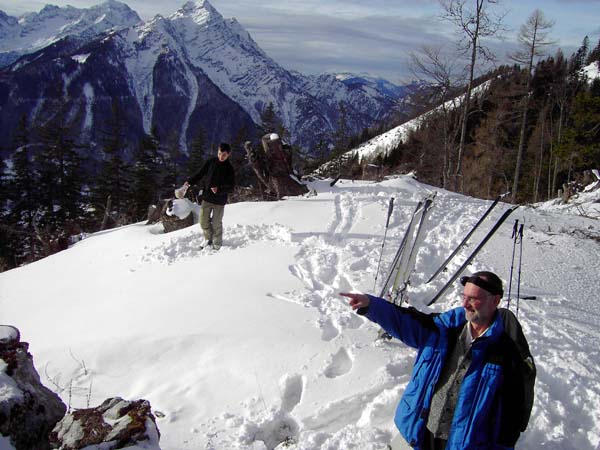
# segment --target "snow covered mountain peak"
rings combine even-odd
[[[193,1],[189,1],[182,6],[182,7],[168,18],[172,19],[185,18],[190,18],[199,25],[206,25],[212,22],[222,22],[223,18],[219,12],[206,0],[195,0]]]
[[[81,9],[70,6],[60,7],[53,5],[47,5],[38,13],[33,12],[25,14],[17,18],[11,17],[0,11],[0,67],[10,64],[22,55],[36,51],[67,36],[77,36],[87,38],[93,37],[109,30],[126,28],[141,22],[141,18],[124,3],[114,0],[109,0],[89,8]]]
[[[22,16],[19,23],[8,16],[0,16],[0,67],[8,66],[25,54],[32,53],[54,43],[59,44],[52,53],[57,64],[51,77],[45,71],[38,81],[49,89],[64,82],[63,91],[68,92],[77,104],[73,110],[86,111],[82,133],[93,136],[91,124],[104,121],[102,109],[94,106],[100,97],[135,99],[129,107],[138,121],[138,127],[132,127],[132,141],[136,132],[149,132],[156,123],[169,124],[167,128],[177,128],[182,148],[186,149],[200,122],[198,117],[209,118],[204,109],[232,100],[227,107],[228,126],[218,125],[224,137],[234,135],[244,126],[249,125],[249,129],[260,123],[263,111],[270,104],[290,135],[291,142],[310,149],[317,137],[314,130],[322,130],[323,136],[334,131],[339,118],[340,103],[345,106],[348,125],[352,130],[361,130],[381,120],[388,114],[401,106],[395,97],[379,90],[378,85],[354,83],[350,84],[335,79],[333,75],[314,77],[288,71],[266,54],[235,18],[225,18],[206,0],[189,1],[172,14],[165,17],[158,15],[145,23],[124,4],[116,0],[110,0],[90,9],[47,7],[40,12]],[[67,55],[67,61],[82,61],[80,56],[94,53],[95,67],[82,72],[80,66],[60,65],[58,55]],[[9,70],[17,85],[21,79],[20,68],[37,60],[25,60]],[[181,102],[157,107],[157,99],[174,99],[181,95]],[[106,82],[99,67],[104,67],[113,74],[112,83]],[[9,109],[3,105],[6,124],[14,127]],[[114,45],[105,45],[104,34],[110,31]],[[207,119],[202,125],[206,129],[216,128],[216,124]],[[206,88],[215,85],[219,91],[208,94]],[[73,39],[62,42],[67,35]],[[166,117],[173,118],[172,124]]]

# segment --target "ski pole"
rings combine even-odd
[[[427,302],[427,306],[430,306],[440,299],[451,285],[460,275],[472,261],[498,229],[504,222],[512,212],[518,208],[518,205],[505,211],[478,245],[466,259],[461,266],[447,282],[431,301]]]
[[[516,315],[518,318],[519,308],[520,291],[521,277],[522,256],[523,246],[523,230],[524,226],[522,223],[519,228],[519,254],[518,269],[517,292],[517,300]]]
[[[518,231],[518,219],[516,219],[514,224],[511,238],[512,238],[513,242],[512,255],[511,260],[511,264],[509,274],[509,283],[507,305],[507,309],[510,309],[511,294],[512,284],[513,273],[515,253],[516,244]]]
[[[375,291],[376,285],[382,257],[384,247],[388,229],[389,225],[390,218],[393,210],[394,198],[395,197],[390,197],[390,199],[388,207],[387,217],[384,235],[383,241],[382,243],[380,255],[376,272],[373,291]]]
[[[443,271],[445,270],[449,263],[456,255],[466,244],[469,239],[472,235],[479,227],[485,219],[491,212],[501,199],[505,196],[509,194],[509,192],[498,196],[489,207],[454,250],[439,267],[431,276],[426,283],[430,283],[434,279]]]

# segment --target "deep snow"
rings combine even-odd
[[[313,183],[318,195],[273,202],[238,203],[226,206],[224,247],[218,252],[199,249],[202,240],[199,225],[164,235],[160,225],[147,226],[142,223],[94,234],[65,251],[33,264],[0,274],[0,322],[18,326],[44,382],[74,408],[86,407],[90,389],[92,407],[111,396],[149,399],[157,416],[163,450],[216,449],[272,449],[289,438],[297,444],[284,448],[308,450],[342,449],[379,450],[396,434],[391,417],[410,375],[415,352],[398,342],[376,343],[378,327],[351,312],[339,291],[372,291],[390,195],[396,199],[383,254],[384,273],[395,252],[416,202],[433,190],[439,190],[409,287],[410,303],[425,311],[438,311],[459,305],[459,283],[433,308],[424,306],[450,275],[444,273],[429,285],[423,284],[491,203],[437,189],[404,176],[379,183],[342,180],[331,189],[326,180]],[[582,209],[549,204],[518,208],[476,259],[469,270],[491,269],[507,281],[512,249],[511,230],[515,218],[525,223],[521,294],[537,298],[519,301],[519,315],[538,366],[535,403],[529,427],[517,445],[517,449],[598,450],[600,443],[600,319],[598,303],[600,189],[578,198],[588,217],[577,215]],[[499,205],[448,269],[455,269],[508,205]]]

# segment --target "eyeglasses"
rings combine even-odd
[[[464,303],[476,304],[478,302],[480,303],[490,298],[491,296],[489,295],[477,297],[469,296],[463,294],[462,298]]]

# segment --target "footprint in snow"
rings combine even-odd
[[[281,410],[286,413],[291,413],[292,411],[301,401],[304,388],[304,380],[302,376],[297,374],[295,375],[285,375],[280,382],[280,387],[282,391]]]
[[[321,331],[321,340],[328,342],[332,340],[339,335],[339,331],[333,324],[331,320],[328,318],[325,320],[319,320],[319,324]]]
[[[353,364],[352,360],[347,350],[342,347],[334,354],[332,356],[331,360],[326,368],[324,372],[325,376],[329,378],[336,378],[340,376],[344,375],[349,372],[352,368]]]

